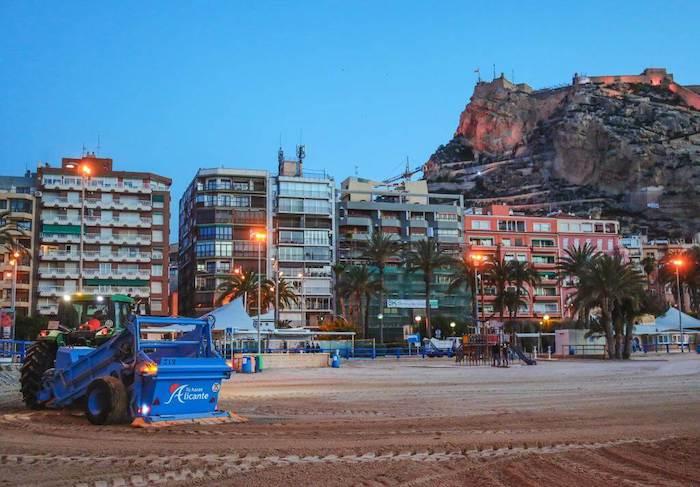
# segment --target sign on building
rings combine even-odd
[[[425,299],[387,299],[387,303],[386,307],[389,308],[417,309],[423,309],[425,305]],[[430,299],[430,305],[431,309],[438,309],[438,299]]]

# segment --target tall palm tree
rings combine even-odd
[[[346,317],[347,313],[346,303],[347,295],[346,290],[343,288],[344,284],[344,275],[347,265],[339,262],[332,266],[333,278],[333,283],[336,305],[336,311],[342,316]]]
[[[400,244],[388,234],[384,234],[381,230],[372,233],[364,252],[364,257],[373,265],[378,269],[380,289],[378,296],[378,305],[379,313],[383,313],[385,278],[385,268],[387,263],[392,257],[396,257],[400,249]],[[383,324],[383,320],[379,319],[379,326],[380,342],[384,343]]]
[[[576,277],[589,266],[594,259],[602,254],[587,242],[583,246],[571,247],[564,250],[563,257],[559,259],[556,266],[559,276],[559,281],[562,282],[568,277]]]
[[[538,272],[527,262],[513,260],[508,262],[510,282],[515,286],[515,290],[518,296],[524,296],[529,294],[527,286],[534,288],[541,283],[541,278]],[[514,317],[517,317],[517,309]],[[527,304],[524,300],[522,304]]]
[[[464,287],[466,293],[471,293],[472,309],[472,313],[475,321],[477,319],[478,311],[478,291],[475,287],[475,282],[477,269],[474,265],[473,260],[464,253],[461,259],[455,259],[453,267],[454,270],[452,274],[448,290],[452,292]]]
[[[455,263],[455,259],[446,253],[445,249],[439,247],[437,243],[433,238],[419,241],[412,246],[405,256],[404,262],[408,272],[422,271],[425,289],[425,301],[426,335],[429,339],[432,337],[430,309],[430,300],[435,270]]]
[[[503,297],[503,304],[504,308],[508,310],[510,319],[513,320],[517,317],[517,314],[520,307],[528,303],[522,298],[522,295],[513,289],[507,289]]]
[[[648,255],[648,256],[641,260],[641,265],[645,274],[647,277],[647,283],[649,289],[651,286],[651,277],[652,273],[656,270],[657,265],[656,260],[652,255]]]
[[[254,271],[244,271],[230,275],[228,279],[220,284],[217,288],[219,294],[215,301],[216,304],[220,306],[240,297],[244,297],[244,306],[249,314],[252,308],[249,297],[257,294],[258,276]]]
[[[279,278],[277,285],[278,287],[276,294],[274,288],[270,289],[272,299],[277,299],[279,303],[279,308],[282,309],[288,308],[293,304],[299,304],[300,300],[299,296],[295,288],[284,278]]]
[[[344,287],[355,300],[358,318],[362,317],[361,324],[364,338],[368,337],[369,333],[369,304],[372,294],[378,292],[380,288],[379,282],[372,274],[368,266],[364,265],[358,265],[347,268],[345,272],[345,279]]]
[[[29,237],[28,232],[18,227],[16,222],[9,218],[11,213],[9,210],[0,211],[0,248],[3,248],[7,251],[17,251],[23,254],[29,254],[28,250],[19,242],[19,237]]]
[[[496,310],[499,312],[500,321],[503,321],[504,314],[506,310],[505,301],[506,293],[508,284],[512,282],[511,267],[507,261],[503,258],[495,258],[492,260],[488,261],[485,271],[482,278],[496,289],[494,305]]]
[[[643,277],[629,263],[623,262],[621,256],[597,255],[585,266],[576,275],[578,282],[573,302],[578,309],[587,311],[596,307],[600,307],[600,324],[604,330],[608,351],[609,358],[622,358],[622,334],[619,327],[627,321],[627,326],[633,326],[629,321],[629,313],[624,312],[624,307],[631,304],[627,300],[636,300],[642,288]]]

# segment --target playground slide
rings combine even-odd
[[[528,357],[523,351],[520,347],[515,346],[511,346],[511,350],[527,365],[536,365],[536,361]]]

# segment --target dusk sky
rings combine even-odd
[[[438,145],[449,141],[476,80],[476,67],[489,80],[493,69],[537,88],[569,83],[574,72],[593,74],[634,74],[650,66],[668,68],[681,84],[700,84],[700,65],[698,61],[700,1],[504,2],[124,2],[5,1],[0,2],[0,140],[0,174],[19,174],[43,160],[56,166],[62,156],[79,156],[83,147],[95,151],[100,134],[100,155],[115,159],[115,169],[152,171],[172,178],[175,203],[199,167],[261,168],[276,172],[276,154],[280,141],[290,157],[301,139],[307,146],[306,168],[328,170],[339,182],[356,171],[363,177],[383,179],[401,172],[408,156],[413,167],[425,162]]]

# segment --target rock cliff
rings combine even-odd
[[[700,96],[696,87],[683,87],[675,83],[671,75],[660,69],[649,69],[637,76],[575,77],[571,85],[551,89],[533,90],[526,84],[515,85],[503,77],[476,85],[470,101],[462,113],[453,139],[434,153],[423,168],[432,192],[462,192],[468,204],[478,206],[496,202],[504,202],[523,210],[542,213],[558,210],[570,211],[580,214],[599,213],[622,220],[625,231],[637,231],[646,226],[651,236],[691,237],[700,231]]]

